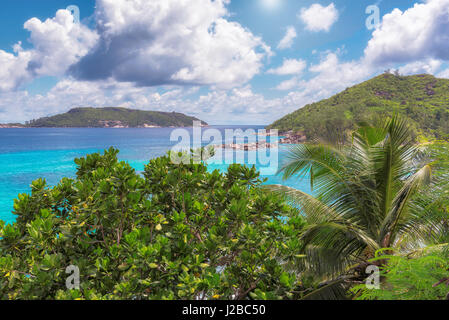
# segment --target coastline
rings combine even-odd
[[[171,126],[167,127],[163,126],[140,126],[136,127],[126,126],[114,127],[100,126],[96,126],[74,127],[70,126],[65,127],[61,126],[57,127],[39,127],[21,126],[17,126],[1,125],[0,123],[0,129],[162,129],[185,128],[193,128],[193,126]],[[205,126],[204,124],[202,127],[210,127],[210,125]]]
[[[150,159],[162,156],[170,149],[173,144],[167,134],[173,128],[132,128],[121,130],[112,130],[112,128],[75,128],[71,127],[55,128],[40,127],[39,130],[19,130],[12,128],[0,130],[0,165],[4,172],[0,184],[0,188],[4,191],[0,192],[0,216],[11,223],[15,217],[11,214],[13,210],[13,199],[17,198],[18,194],[30,192],[29,185],[35,178],[46,177],[48,185],[56,185],[62,177],[73,177],[76,166],[73,159],[97,152],[101,152],[113,145],[120,151],[119,158],[130,163],[135,170],[141,172]],[[284,184],[308,191],[308,184],[296,181],[283,182],[280,176],[266,175],[270,184]],[[227,164],[216,164],[208,164],[209,170],[226,170]],[[232,126],[220,125],[218,128],[224,137],[226,128],[236,128]],[[281,160],[284,152],[283,146],[279,145],[279,155]],[[256,152],[256,151],[235,150],[231,152],[239,153]],[[238,127],[252,128],[252,125],[243,125]],[[257,169],[263,168],[262,164],[256,164]],[[244,156],[243,164],[247,162],[248,156]],[[253,126],[256,131],[263,126]],[[64,134],[52,134],[59,131]],[[27,127],[22,129],[35,129]],[[208,126],[215,129],[215,126]]]

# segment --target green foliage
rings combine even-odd
[[[435,142],[425,146],[429,154],[429,157],[433,159],[433,165],[434,175],[442,177],[446,177],[449,172],[449,143],[444,142],[440,141]]]
[[[364,124],[354,131],[351,144],[305,144],[292,147],[281,170],[287,179],[296,176],[300,178],[309,177],[314,196],[285,186],[268,186],[269,189],[284,196],[298,206],[304,214],[307,224],[301,239],[303,244],[302,253],[307,254],[306,269],[317,277],[323,277],[325,289],[331,283],[338,287],[348,282],[348,277],[354,280],[362,280],[366,277],[365,268],[378,249],[392,247],[402,252],[421,247],[423,243],[436,242],[447,227],[443,218],[428,209],[428,204],[432,202],[414,198],[421,192],[428,190],[431,178],[431,167],[420,149],[414,144],[406,120],[396,117],[374,125]],[[332,296],[336,295],[333,289]]]
[[[380,289],[367,289],[365,285],[360,285],[353,288],[352,291],[357,294],[357,300],[443,300],[448,296],[449,290],[449,256],[447,252],[443,250],[437,250],[426,254],[417,258],[412,258],[405,256],[397,256],[391,255],[378,257],[378,259],[387,260],[387,265],[381,268],[380,274],[383,279]]]
[[[93,154],[75,160],[78,167],[76,180],[63,178],[58,185],[50,188],[42,178],[31,184],[31,194],[21,194],[15,202],[14,212],[18,220],[12,225],[0,224],[0,299],[277,299],[286,299],[298,297],[294,290],[300,281],[294,266],[302,257],[296,255],[300,248],[299,235],[303,230],[304,222],[297,210],[287,205],[278,196],[262,191],[258,186],[262,183],[256,170],[238,165],[231,166],[226,174],[208,171],[204,164],[171,164],[170,155],[149,161],[142,176],[127,164],[116,159],[118,151],[111,148],[103,154]],[[70,264],[80,268],[80,290],[67,290],[65,270]]]
[[[422,147],[425,152],[427,157],[431,160],[433,178],[430,186],[421,192],[415,197],[415,201],[419,202],[421,207],[425,211],[427,216],[431,216],[434,220],[438,219],[439,223],[435,226],[439,228],[438,237],[437,239],[428,238],[426,242],[429,245],[449,242],[449,143],[443,142],[435,142],[430,144],[427,144]]]
[[[338,132],[345,132],[355,130],[357,122],[371,120],[380,116],[390,116],[395,113],[402,115],[412,127],[415,136],[422,134],[442,139],[449,139],[449,107],[448,103],[449,95],[449,79],[438,79],[430,75],[400,76],[389,74],[384,74],[348,89],[328,99],[304,107],[288,115],[272,124],[269,129],[274,128],[284,131],[294,130],[304,132],[310,140],[317,138],[327,138]]]
[[[124,108],[75,108],[66,113],[50,117],[43,118],[31,121],[27,123],[27,127],[104,127],[107,121],[114,122],[108,125],[111,126],[118,125],[126,127],[139,127],[147,125],[166,127],[181,127],[192,126],[193,121],[200,121],[196,118],[187,116],[180,113],[175,113],[135,110]]]

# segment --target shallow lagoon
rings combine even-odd
[[[102,151],[112,146],[120,150],[119,158],[129,162],[137,171],[143,171],[145,165],[151,159],[163,155],[172,147],[176,145],[179,141],[170,141],[170,136],[174,129],[168,128],[134,129],[73,128],[42,128],[38,129],[0,129],[0,219],[10,223],[14,221],[13,208],[13,200],[20,193],[29,192],[29,186],[32,181],[41,177],[45,178],[49,184],[56,184],[63,177],[74,177],[76,169],[73,159],[90,153]],[[285,181],[279,176],[270,174],[264,177],[268,178],[267,184],[285,184],[310,193],[308,181],[301,181],[293,180]],[[263,129],[263,126],[214,126],[213,128],[223,132],[223,143],[228,143],[233,141],[225,140],[225,129]],[[253,158],[255,151],[240,151],[240,155],[233,157],[243,159],[244,164]],[[210,164],[209,169],[226,170],[227,164]],[[280,162],[287,147],[282,145],[279,151]],[[261,170],[264,166],[258,163],[256,167]],[[190,127],[187,131],[192,132]]]

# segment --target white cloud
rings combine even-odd
[[[299,100],[306,102],[311,101],[317,101],[331,96],[343,90],[348,87],[355,85],[369,78],[374,73],[374,69],[369,65],[365,64],[362,60],[343,62],[339,59],[342,53],[342,49],[338,49],[334,52],[326,52],[322,53],[322,57],[320,62],[310,66],[308,70],[312,76],[309,80],[300,80],[297,76],[283,82],[275,88],[278,90],[288,90],[295,89],[295,91],[290,93],[290,96],[295,96]]]
[[[0,122],[16,122],[63,112],[75,107],[96,107],[117,106],[147,110],[176,111],[196,116],[211,123],[268,123],[303,106],[328,97],[371,77],[392,62],[404,74],[423,73],[437,73],[448,57],[447,24],[449,0],[429,0],[399,14],[396,10],[385,16],[382,26],[375,32],[360,60],[342,61],[343,51],[323,52],[321,61],[309,67],[307,77],[301,78],[307,67],[307,62],[300,59],[284,59],[281,66],[267,70],[268,75],[290,76],[274,89],[290,91],[282,98],[268,99],[253,90],[247,82],[262,69],[264,58],[273,54],[262,40],[237,23],[228,21],[227,0],[151,0],[98,0],[96,15],[98,29],[93,31],[82,25],[74,25],[70,16],[63,10],[57,13],[56,17],[42,22],[36,19],[29,20],[25,26],[31,33],[32,49],[24,50],[18,42],[12,53],[0,50],[0,92]],[[46,94],[32,95],[25,91],[7,92],[41,75],[62,75],[72,63],[71,71],[80,78],[64,78]],[[333,19],[324,19],[324,14],[308,27],[315,31],[328,31],[339,16],[333,4],[323,9],[335,9],[334,22],[324,25]],[[199,95],[199,85],[210,85],[211,89]],[[288,29],[280,47],[289,45]],[[436,75],[449,78],[449,68]],[[414,26],[411,34],[404,26]]]
[[[31,59],[31,53],[22,50],[20,45],[16,45],[14,50],[16,54],[13,54],[0,50],[0,92],[8,91],[13,90],[23,83],[29,80],[31,76],[27,69],[28,64]]]
[[[332,3],[326,7],[316,3],[307,8],[303,8],[298,15],[298,18],[302,20],[305,24],[308,30],[316,32],[320,31],[324,31],[329,32],[333,24],[337,21],[339,17],[339,13],[334,4]]]
[[[172,84],[189,85],[211,85],[228,88],[246,83],[261,70],[264,57],[272,55],[271,49],[259,38],[238,23],[226,20],[229,14],[226,6],[230,0],[97,0],[96,16],[97,28],[101,36],[101,40],[98,46],[71,69],[71,74],[81,80],[101,80],[112,78],[117,81],[132,82],[142,86],[152,86]]]
[[[144,110],[150,110],[170,112],[175,111],[198,117],[206,121],[214,123],[220,122],[227,123],[233,122],[258,124],[267,122],[268,113],[273,111],[282,102],[278,100],[267,100],[260,94],[254,93],[249,85],[229,90],[214,90],[198,96],[197,94],[198,87],[190,87],[182,86],[166,87],[162,93],[160,88],[152,88],[136,87],[131,83],[119,83],[111,80],[94,82],[86,81],[77,81],[73,79],[60,80],[46,95],[32,95],[25,91],[14,91],[2,93],[0,97],[0,123],[21,122],[37,118],[66,112],[72,108],[81,107],[108,107],[113,106]]]
[[[273,122],[273,116],[279,118],[310,103],[332,96],[348,87],[367,79],[374,71],[359,61],[342,62],[339,57],[341,50],[334,52],[326,52],[319,63],[311,66],[309,70],[313,76],[308,80],[301,80],[296,74],[292,79],[285,81],[278,86],[277,90],[289,90],[288,94],[282,98],[266,99],[263,94],[254,92],[250,85],[245,85],[228,90],[220,89],[210,90],[202,95],[198,94],[198,87],[180,86],[166,86],[161,88],[147,87],[136,87],[132,82],[118,82],[111,79],[104,81],[78,81],[74,79],[65,79],[60,81],[45,95],[32,95],[25,91],[19,91],[0,94],[0,123],[23,121],[64,112],[75,107],[104,107],[115,106],[146,110],[167,111],[176,111],[195,116],[210,123],[257,124],[267,124]]]
[[[267,72],[268,74],[283,75],[297,75],[302,73],[306,67],[307,65],[306,61],[302,60],[290,59],[284,59],[283,64],[283,65],[277,68],[273,69],[269,69]]]
[[[399,68],[399,73],[403,75],[407,75],[422,74],[424,73],[429,74],[435,74],[436,71],[441,67],[442,63],[440,60],[430,59],[426,60],[413,62],[405,65]]]
[[[183,90],[177,89],[168,89],[164,94],[159,94],[152,88],[135,87],[132,83],[118,83],[111,80],[94,82],[84,81],[77,81],[73,79],[65,79],[60,81],[46,94],[38,94],[32,95],[27,92],[22,90],[18,91],[5,92],[0,95],[0,123],[11,122],[22,122],[36,118],[62,113],[67,111],[72,108],[81,107],[123,107],[150,110],[168,111],[175,106],[165,103],[166,101],[179,97],[182,93],[186,94],[190,89]]]
[[[282,40],[279,43],[277,47],[277,49],[284,49],[291,48],[293,44],[294,40],[297,36],[296,29],[292,26],[288,26],[290,27],[287,27],[286,33]]]
[[[335,52],[327,52],[319,63],[310,67],[309,70],[317,75],[308,81],[300,84],[303,88],[302,93],[306,96],[314,97],[316,99],[321,99],[326,98],[343,90],[348,87],[355,85],[367,79],[373,75],[374,71],[369,65],[365,65],[362,61],[357,61],[341,62],[339,57],[340,49]]]
[[[4,91],[15,90],[21,85],[39,76],[59,76],[63,75],[69,66],[76,62],[92,48],[96,42],[98,37],[95,32],[80,24],[75,23],[72,15],[66,10],[59,10],[54,18],[48,19],[43,22],[36,18],[32,18],[24,24],[24,28],[31,32],[30,39],[33,48],[29,50],[23,50],[20,42],[14,46],[14,54],[0,50],[0,63],[2,67],[0,71],[0,91]]]
[[[297,77],[293,77],[293,78],[286,80],[280,83],[275,89],[281,91],[287,91],[292,89],[298,86],[299,84],[299,80]]]
[[[384,16],[380,27],[373,32],[372,38],[369,42],[365,52],[366,59],[371,63],[378,65],[384,65],[390,63],[406,63],[428,59],[449,60],[449,0],[428,0],[423,3],[417,3],[411,8],[403,12],[397,8]]]
[[[83,56],[96,44],[98,37],[96,33],[79,23],[75,23],[73,17],[69,11],[65,10],[59,10],[54,18],[47,20],[43,22],[36,18],[32,18],[25,23],[24,28],[31,32],[30,41],[35,49],[32,52],[32,58],[28,66],[29,71],[35,73],[36,75],[57,76],[63,75],[69,66],[76,62]]]

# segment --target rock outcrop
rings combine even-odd
[[[283,133],[280,135],[286,137],[279,140],[281,141],[278,141],[282,144],[299,144],[303,143],[307,141],[307,136],[305,135],[301,132],[288,131],[288,132]]]
[[[247,151],[253,151],[261,149],[270,149],[277,148],[279,144],[275,143],[268,143],[265,141],[260,141],[262,142],[258,142],[243,144],[225,144],[217,146],[216,145],[216,149],[229,149]]]

